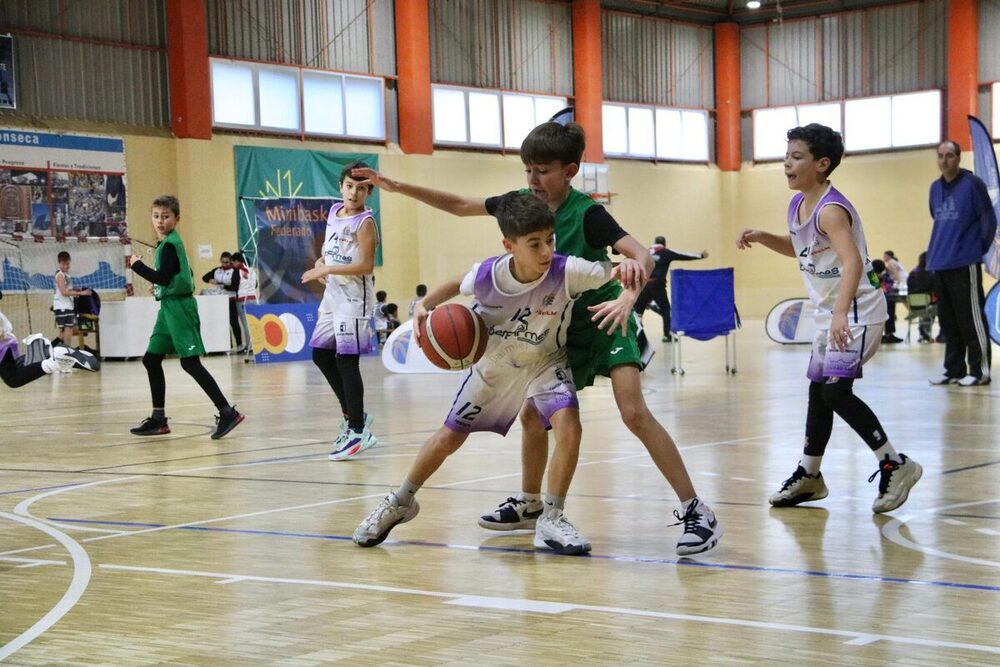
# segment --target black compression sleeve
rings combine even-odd
[[[583,220],[585,241],[592,248],[599,248],[612,247],[621,239],[628,235],[603,206],[595,205],[585,211]]]
[[[132,265],[133,270],[146,280],[157,285],[165,286],[169,284],[174,276],[180,272],[180,264],[173,244],[169,244],[163,249],[160,260],[161,265],[159,270],[154,269],[146,265],[141,261]]]

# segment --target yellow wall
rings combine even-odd
[[[157,194],[177,194],[182,204],[181,232],[198,276],[210,269],[220,251],[236,249],[234,146],[243,145],[337,152],[377,152],[384,172],[398,179],[469,196],[487,196],[523,186],[523,169],[517,156],[439,150],[434,156],[405,156],[394,146],[387,148],[327,142],[218,134],[211,141],[175,139],[164,133],[135,134],[133,129],[49,124],[48,128],[124,135],[128,176],[128,213],[132,237],[152,243],[155,238],[149,223],[148,204]],[[795,262],[759,247],[747,252],[736,251],[734,240],[747,226],[782,232],[789,195],[780,163],[744,164],[741,172],[724,173],[713,167],[614,160],[610,163],[611,211],[621,225],[646,246],[657,235],[664,235],[672,248],[695,252],[708,249],[710,257],[690,268],[736,267],[737,303],[744,317],[763,317],[778,300],[806,295]],[[399,195],[382,194],[383,266],[376,271],[377,286],[387,291],[390,299],[405,309],[418,282],[433,284],[468,270],[471,263],[501,251],[499,233],[490,218],[454,218]],[[929,183],[938,176],[933,148],[887,154],[846,157],[831,179],[857,206],[864,224],[872,257],[892,248],[907,268],[912,267],[929,240],[931,221],[926,205]],[[212,245],[213,260],[199,260],[196,249],[202,244]],[[972,156],[965,153],[962,165],[971,169]]]

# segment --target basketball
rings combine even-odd
[[[487,345],[488,335],[485,323],[479,315],[463,304],[452,303],[443,305],[433,310],[420,326],[420,346],[425,355],[432,364],[444,370],[463,370],[470,367],[483,356]]]

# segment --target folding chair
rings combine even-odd
[[[682,365],[682,336],[704,341],[722,335],[726,337],[726,371],[731,374],[737,373],[736,360],[735,329],[741,325],[735,303],[733,267],[708,270],[694,270],[676,269],[671,271],[671,331],[676,337],[672,347],[673,357],[672,373],[685,375]]]
[[[937,314],[937,305],[932,303],[931,295],[926,293],[912,293],[907,295],[906,299],[906,303],[908,311],[905,318],[907,325],[907,331],[904,343],[909,344],[911,340],[911,332],[914,321],[920,322],[922,320],[929,320],[931,325]]]

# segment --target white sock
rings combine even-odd
[[[820,471],[822,456],[815,456],[802,454],[803,455],[799,463],[805,470],[807,474],[813,476],[817,475]]]
[[[881,463],[887,456],[893,461],[897,463],[902,463],[902,460],[890,442],[886,441],[886,443],[872,452]]]
[[[697,496],[696,496],[688,500],[681,502],[681,515],[686,514],[690,506],[695,500],[699,500]]]
[[[542,503],[542,498],[540,493],[529,493],[523,492],[519,494],[520,499],[527,501],[528,505],[534,507]]]
[[[53,359],[46,359],[41,362],[41,367],[43,371],[47,374],[51,374],[59,371],[60,368],[58,363]]]

